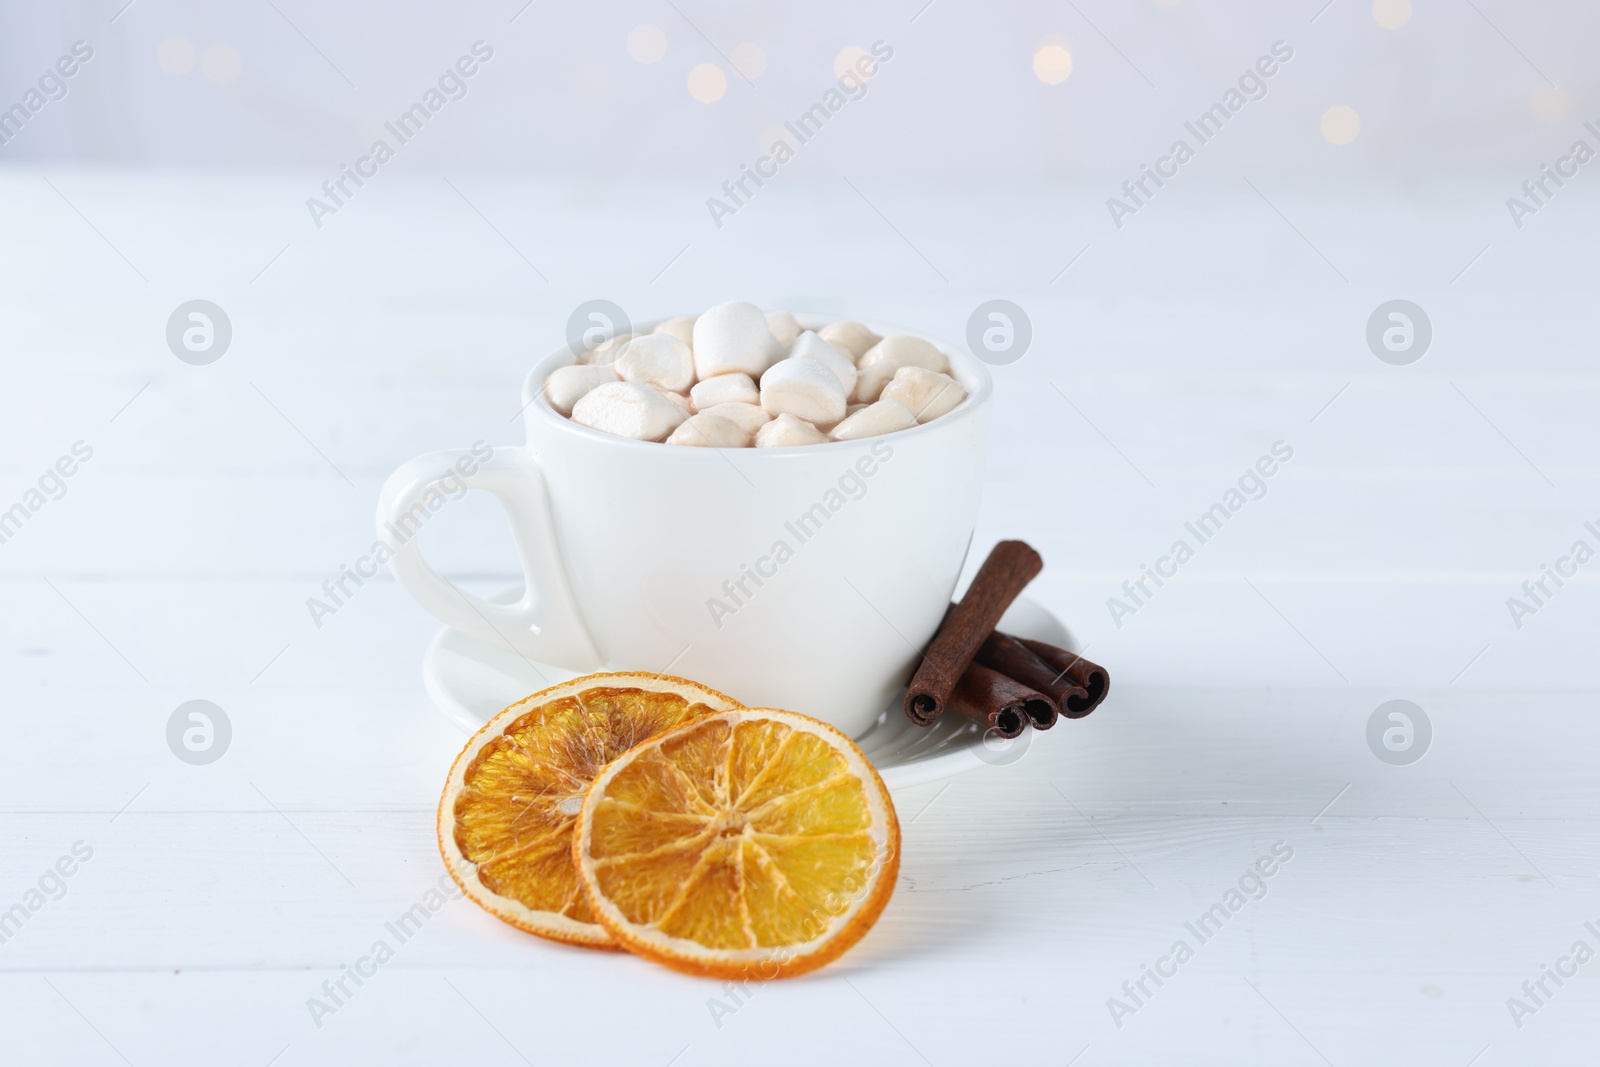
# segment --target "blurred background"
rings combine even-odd
[[[0,162],[334,170],[353,159],[478,39],[495,50],[465,97],[405,155],[405,169],[500,170],[570,178],[696,178],[715,186],[770,145],[773,130],[812,105],[832,83],[841,54],[883,40],[895,53],[867,97],[785,180],[820,181],[842,172],[930,182],[1031,181],[1054,183],[1134,175],[1278,39],[1295,51],[1265,98],[1247,107],[1250,136],[1231,136],[1196,169],[1424,185],[1465,172],[1517,174],[1569,141],[1563,125],[1593,104],[1599,71],[1591,53],[1600,7],[1575,1],[1518,5],[1504,0],[1229,0],[1092,0],[1063,4],[898,0],[894,3],[724,3],[693,0],[580,4],[551,0],[460,3],[148,0],[7,5],[0,17],[0,93],[8,106],[77,39],[96,51],[68,94],[0,150]]]

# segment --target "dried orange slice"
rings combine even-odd
[[[586,791],[596,774],[612,759],[651,737],[703,715],[741,707],[732,698],[686,679],[643,673],[592,674],[537,692],[499,713],[474,735],[453,765],[439,804],[437,823],[439,847],[450,874],[470,899],[507,923],[540,936],[590,947],[616,947],[608,932],[596,923],[572,863],[572,832]]]
[[[574,862],[588,891],[593,915],[623,947],[675,969],[698,975],[737,979],[765,979],[798,975],[825,965],[856,943],[877,920],[893,891],[899,863],[900,831],[892,803],[879,775],[850,739],[831,726],[797,713],[767,709],[738,709],[697,719],[631,749],[598,774],[585,799],[572,845]]]

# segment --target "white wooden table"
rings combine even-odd
[[[1600,963],[1588,962],[1517,1023],[1506,1005],[1581,940],[1600,951],[1600,730],[1595,715],[1600,563],[1582,569],[1517,629],[1505,602],[1598,522],[1592,195],[1568,192],[1559,216],[1516,234],[1504,222],[1499,187],[1446,185],[1407,200],[1353,190],[1186,184],[1118,232],[1105,223],[1102,191],[864,189],[894,229],[842,185],[776,187],[719,233],[706,223],[699,186],[559,188],[464,176],[388,175],[318,233],[304,219],[311,174],[255,179],[59,170],[4,173],[0,510],[9,507],[80,439],[94,455],[0,547],[6,743],[0,751],[0,909],[23,905],[0,949],[0,1031],[5,1063],[162,1064],[503,1063],[1288,1064],[1576,1062],[1595,1053]],[[307,1005],[438,881],[434,798],[463,737],[424,697],[418,659],[437,626],[384,575],[316,628],[305,602],[369,545],[376,488],[399,461],[431,448],[518,440],[516,386],[580,300],[606,296],[643,318],[735,297],[780,307],[857,310],[962,338],[970,309],[996,295],[1027,308],[1036,338],[1022,361],[997,369],[997,423],[977,546],[1023,536],[1048,560],[1035,590],[1114,672],[1114,695],[1093,717],[1040,736],[1020,762],[907,792],[902,880],[882,922],[842,962],[815,976],[734,995],[631,958],[571,950],[522,935],[464,902],[450,902],[318,1026]],[[1116,627],[1105,605],[1279,439],[1295,456],[1158,593]],[[512,552],[492,501],[472,499],[442,514],[423,536],[453,577],[483,593],[512,581]],[[1389,367],[1366,349],[1367,315],[1396,296],[1422,304],[1436,331],[1425,359]],[[215,300],[233,321],[232,347],[211,366],[188,366],[166,349],[166,318],[191,298]],[[1425,708],[1434,736],[1421,762],[1391,766],[1367,747],[1368,716],[1397,697]],[[223,759],[191,767],[167,748],[167,718],[188,699],[214,700],[233,725]],[[1203,945],[1188,928],[1278,844],[1293,856]],[[1126,993],[1182,939],[1195,951],[1163,985]]]

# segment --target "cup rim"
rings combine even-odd
[[[609,442],[613,447],[665,449],[661,454],[678,453],[687,456],[725,453],[729,451],[764,453],[775,456],[812,455],[826,450],[837,456],[841,445],[868,444],[880,440],[910,440],[977,417],[992,396],[993,381],[986,365],[966,351],[921,331],[875,320],[856,319],[879,336],[910,335],[930,342],[950,359],[953,375],[967,390],[967,396],[950,412],[911,428],[849,442],[829,441],[818,444],[764,449],[748,448],[726,449],[665,446],[664,442],[634,440],[586,427],[555,411],[542,390],[543,381],[558,367],[577,363],[577,356],[564,344],[537,362],[525,378],[522,392],[524,425],[531,440],[534,419],[540,419],[560,432],[572,434],[583,440]],[[792,313],[802,329],[813,330],[848,318],[807,312]],[[665,316],[634,326],[635,333],[647,333],[675,316]]]

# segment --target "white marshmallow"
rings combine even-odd
[[[694,413],[694,409],[688,397],[680,393],[666,390],[658,386],[652,386],[683,413],[685,418]]]
[[[899,366],[917,366],[940,373],[946,373],[949,368],[948,358],[933,344],[921,338],[907,335],[894,335],[882,339],[865,353],[858,362],[858,366],[863,369],[883,361],[893,361]]]
[[[859,370],[856,386],[851,396],[852,402],[860,404],[871,404],[879,399],[883,390],[901,367],[893,361],[884,361]]]
[[[832,429],[830,436],[837,441],[852,440],[885,434],[914,427],[917,423],[911,411],[898,401],[889,399],[877,401],[858,413],[849,416]]]
[[[962,386],[949,376],[914,366],[907,366],[899,369],[881,394],[881,398],[898,401],[911,411],[920,425],[949,412],[965,398],[966,393]]]
[[[854,390],[858,372],[852,360],[811,331],[805,331],[798,336],[790,350],[789,359],[812,358],[828,367],[838,379],[847,398]]]
[[[844,320],[829,324],[818,331],[820,337],[840,351],[848,354],[853,361],[859,362],[861,356],[880,341],[880,337],[860,322]]]
[[[656,385],[664,389],[680,393],[686,393],[695,380],[693,354],[688,346],[671,334],[653,333],[635,338],[628,343],[615,363],[614,368],[623,380]]]
[[[717,415],[734,423],[747,433],[754,434],[772,419],[771,415],[761,407],[755,404],[739,403],[723,403],[704,409],[700,413]]]
[[[666,320],[644,335],[622,334],[583,353],[576,365],[559,368],[548,376],[543,389],[553,408],[580,424],[621,437],[701,447],[780,447],[859,439],[906,429],[949,413],[967,397],[966,390],[949,374],[950,360],[933,343],[907,335],[878,336],[860,322],[842,319],[816,331],[802,330],[791,311],[764,312],[751,303],[736,301],[716,306],[698,316],[686,315]]]
[[[611,365],[574,364],[558,368],[547,377],[543,390],[552,407],[564,415],[570,415],[575,403],[595,387],[619,379]]]
[[[699,413],[690,417],[677,427],[666,440],[665,444],[720,448],[734,448],[751,447],[752,435],[728,419],[711,413]]]
[[[766,312],[766,319],[769,329],[775,338],[783,348],[788,349],[800,334],[801,330],[792,313],[786,310]]]
[[[571,416],[573,421],[598,431],[642,441],[660,441],[685,420],[686,414],[670,401],[666,393],[650,385],[618,381],[597,386],[576,402]]]
[[[915,337],[897,335],[883,339],[866,352],[859,361],[857,385],[852,395],[853,401],[871,403],[879,399],[884,388],[902,366],[916,366],[942,373],[948,370],[948,359],[932,344]]]
[[[637,335],[631,333],[619,335],[584,352],[580,357],[581,361],[588,364],[601,365],[613,363],[620,355],[625,346]]]
[[[692,315],[684,315],[669,319],[655,327],[651,332],[657,334],[667,334],[676,337],[686,345],[692,347],[692,334],[696,316]]]
[[[704,379],[727,373],[742,372],[756,379],[783,354],[783,349],[768,327],[765,314],[756,306],[747,302],[735,301],[715,306],[699,316],[694,325],[692,342],[695,370],[699,378]]]
[[[917,366],[943,374],[950,370],[950,359],[931,342],[902,333],[879,341],[862,355],[860,366],[871,366],[884,360],[892,360],[902,366]]]
[[[755,435],[755,447],[788,447],[827,443],[830,439],[809,422],[790,414],[784,413],[762,426]]]
[[[759,394],[754,381],[744,373],[721,375],[698,382],[690,389],[690,397],[697,411],[725,403],[759,404]]]
[[[879,399],[884,388],[902,366],[915,366],[940,373],[948,372],[948,358],[930,343],[919,338],[898,335],[885,338],[867,352],[859,361],[857,385],[852,397],[855,401],[871,403]]]
[[[845,417],[846,395],[835,373],[826,365],[813,359],[789,358],[774,364],[760,379],[760,398],[762,407],[772,415],[789,413],[822,426],[831,426]]]

